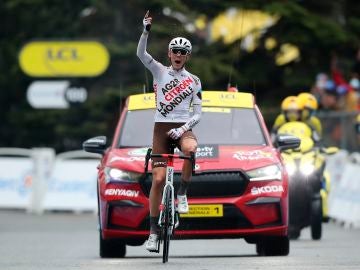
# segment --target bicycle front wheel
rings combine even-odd
[[[164,191],[165,193],[165,206],[163,212],[164,210],[164,220],[162,229],[163,239],[163,263],[166,263],[168,260],[169,251],[170,241],[172,226],[171,222],[172,214],[172,204],[171,206],[172,200],[172,193],[170,187],[169,187]]]

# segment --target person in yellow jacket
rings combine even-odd
[[[322,126],[320,121],[318,117],[315,116],[316,111],[318,108],[318,104],[317,100],[314,95],[311,94],[306,92],[302,92],[297,96],[303,108],[301,117],[301,121],[307,124],[314,130],[317,132],[318,136],[322,137]]]
[[[275,141],[275,137],[279,128],[284,124],[287,122],[292,121],[301,121],[303,105],[300,101],[297,96],[288,96],[282,101],[281,106],[281,110],[282,110],[281,114],[279,114],[275,120],[274,124],[271,131],[271,135],[272,141]]]

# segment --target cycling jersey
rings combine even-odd
[[[147,40],[148,34],[143,33],[140,38],[137,49],[137,55],[141,61],[151,72],[153,76],[153,86],[156,98],[156,105],[155,122],[168,122],[185,123],[187,131],[193,127],[199,122],[201,114],[202,99],[201,94],[201,84],[200,79],[183,68],[180,70],[174,70],[172,66],[166,67],[154,59],[146,50]],[[190,112],[190,107],[191,101],[193,106],[193,113]]]

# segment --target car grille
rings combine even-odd
[[[242,173],[238,171],[233,172],[210,172],[198,174],[193,175],[191,181],[187,194],[188,198],[199,198],[220,197],[224,197],[239,196],[243,194],[245,190],[248,183],[248,178]],[[149,174],[144,178],[142,179],[141,184],[144,194],[148,197],[150,192],[152,176],[153,175]],[[175,173],[174,176],[174,181],[175,193],[180,183],[180,174]]]
[[[204,231],[209,230],[221,230],[244,229],[263,228],[271,226],[278,226],[282,225],[281,220],[282,220],[279,204],[279,219],[273,222],[256,226],[252,225],[250,221],[246,217],[234,204],[223,204],[223,217],[180,217],[180,224],[177,230],[187,231],[192,230]],[[149,230],[150,226],[150,217],[146,216],[142,221],[138,227],[121,225],[119,221],[116,223],[112,223],[112,218],[111,217],[114,211],[118,211],[123,212],[125,207],[129,209],[134,208],[142,207],[144,206],[135,204],[129,205],[122,202],[118,203],[110,203],[109,207],[109,211],[107,224],[107,228],[112,229],[119,229],[133,231],[138,231]],[[198,235],[197,238],[207,238],[211,236],[203,236]],[[136,219],[132,214],[132,219]]]
[[[249,221],[241,212],[236,206],[229,204],[223,204],[223,212],[224,216],[217,218],[212,217],[206,218],[205,217],[199,218],[180,218],[180,224],[177,230],[224,230],[246,228],[251,228],[253,227]],[[140,225],[139,229],[147,230],[150,225],[148,216]]]

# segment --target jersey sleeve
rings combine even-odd
[[[137,48],[137,55],[146,68],[150,70],[154,78],[160,75],[161,71],[164,67],[162,64],[157,61],[146,51],[147,43],[148,33],[142,33],[141,38],[140,36],[139,42]]]
[[[185,123],[183,127],[187,130],[189,130],[193,128],[200,120],[202,112],[202,90],[201,83],[200,79],[194,76],[195,84],[196,87],[195,88],[193,92],[192,102],[193,106],[193,114],[189,121]]]

